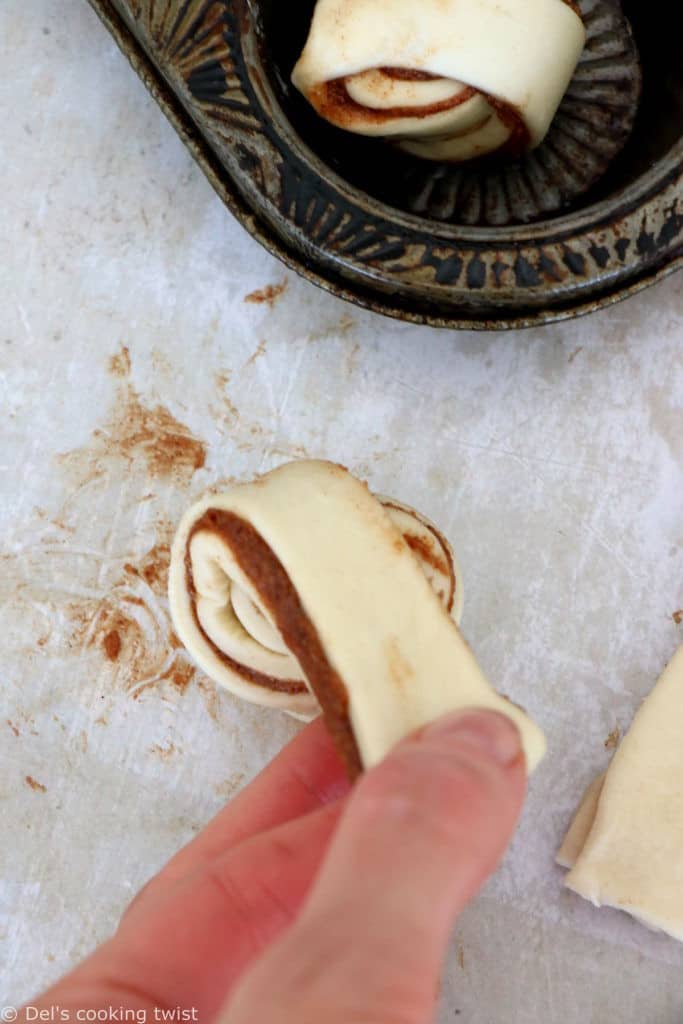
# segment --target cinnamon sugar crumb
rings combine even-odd
[[[149,752],[158,756],[163,760],[166,760],[174,755],[177,750],[176,745],[169,741],[168,745],[164,747],[160,744],[156,744],[149,748]]]
[[[605,749],[610,750],[614,749],[618,746],[621,736],[620,728],[617,725],[609,734],[604,742]]]

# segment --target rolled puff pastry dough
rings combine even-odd
[[[352,774],[380,760],[397,741],[411,731],[447,711],[472,706],[492,707],[511,717],[519,726],[530,771],[545,753],[544,736],[524,712],[492,691],[447,609],[447,603],[428,579],[417,547],[405,539],[406,523],[341,466],[325,462],[304,461],[285,465],[250,484],[205,499],[190,509],[181,522],[172,549],[169,590],[172,614],[179,637],[204,671],[239,695],[254,700],[254,684],[263,691],[260,702],[308,713],[318,701]],[[251,666],[245,674],[243,651],[248,651]],[[405,516],[413,511],[391,502]],[[271,690],[268,678],[278,681]]]
[[[636,713],[631,727],[614,755],[606,775],[595,780],[585,796],[557,858],[572,868],[564,881],[568,887],[595,904],[624,910],[646,925],[683,941],[683,724],[683,650],[681,646],[668,665],[657,684]]]
[[[504,149],[515,153],[541,144],[577,65],[585,42],[585,30],[578,10],[566,0],[419,0],[318,0],[306,45],[292,75],[293,82],[321,116],[340,127],[363,135],[391,137],[404,149],[424,158],[458,162]]]

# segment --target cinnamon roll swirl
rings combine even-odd
[[[421,0],[317,0],[308,40],[292,75],[293,82],[320,115],[338,127],[364,135],[387,137],[409,152],[426,159],[459,162],[503,150],[515,155],[541,144],[574,71],[584,45],[585,31],[577,6],[568,0]]]
[[[430,522],[405,505],[374,495],[342,467],[327,462],[304,461],[285,465],[254,482],[202,500],[184,515],[172,547],[169,590],[171,610],[178,635],[194,659],[212,678],[245,699],[311,718],[319,706],[352,774],[379,760],[399,738],[445,711],[467,706],[491,706],[510,716],[520,726],[530,769],[540,760],[544,747],[543,735],[524,713],[490,689],[455,622],[461,605],[461,583],[450,544]]]

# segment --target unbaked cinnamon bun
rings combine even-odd
[[[432,160],[459,162],[498,152],[517,154],[541,144],[574,72],[585,42],[585,30],[577,7],[568,0],[416,0],[318,0],[307,42],[293,73],[293,82],[322,117],[338,127],[363,135],[385,137],[412,154]]]
[[[204,499],[184,515],[172,546],[169,591],[174,624],[184,646],[208,675],[245,699],[310,717],[320,708],[352,775],[381,759],[401,737],[443,713],[460,707],[489,706],[511,717],[520,727],[530,770],[543,755],[544,737],[524,712],[491,690],[453,619],[459,607],[457,570],[449,544],[432,524],[403,504],[375,496],[344,468],[328,462],[304,461],[285,465],[253,482]]]

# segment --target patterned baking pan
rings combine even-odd
[[[401,165],[393,151],[374,140],[351,139],[315,119],[289,85],[289,73],[303,41],[314,0],[286,6],[275,0],[89,0],[232,213],[265,247],[306,278],[348,300],[387,315],[438,326],[489,329],[525,326],[579,315],[624,298],[683,265],[683,69],[674,33],[666,33],[666,19],[652,17],[637,0],[623,5],[634,31],[617,32],[623,9],[615,0],[580,0],[588,31],[587,47],[549,140],[557,152],[550,175],[542,159],[543,181],[526,166],[515,172],[514,185],[476,169],[445,176],[443,169]],[[641,83],[636,51],[642,61],[642,98],[633,124]]]

